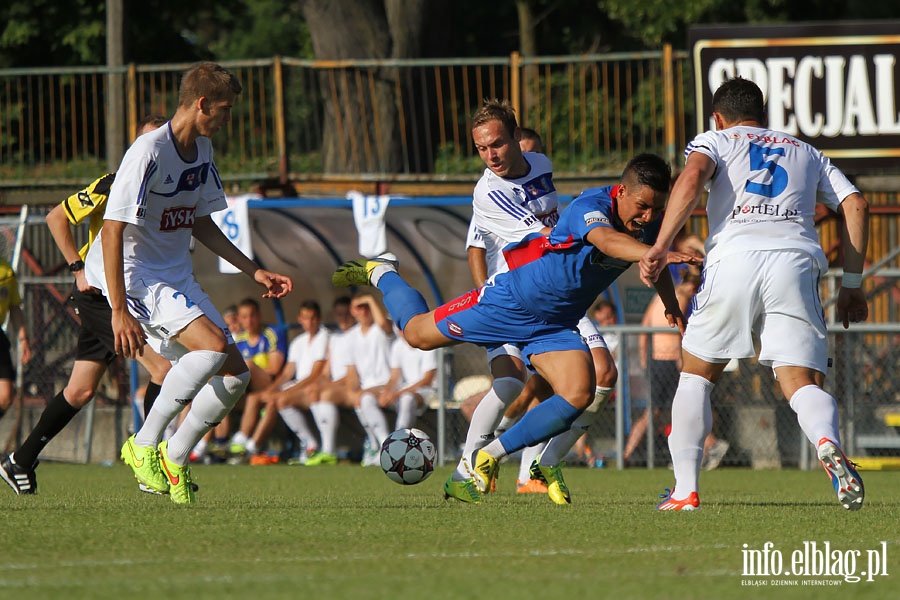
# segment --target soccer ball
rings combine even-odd
[[[380,463],[385,473],[391,480],[401,484],[410,485],[419,483],[429,477],[433,471],[436,453],[435,447],[430,438],[424,431],[414,429],[402,429],[392,432],[381,446]]]

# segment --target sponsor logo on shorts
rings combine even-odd
[[[466,307],[467,305],[472,304],[475,298],[472,294],[466,294],[466,295],[458,299],[448,306],[447,310],[451,313],[458,311]]]
[[[95,206],[90,194],[83,190],[77,193],[77,198],[82,208],[93,207]]]
[[[463,328],[458,324],[449,320],[448,325],[448,330],[450,334],[459,337],[463,337]]]
[[[186,405],[190,403],[192,399],[190,398],[175,398],[174,401],[180,405]]]

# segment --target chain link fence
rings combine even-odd
[[[861,460],[900,456],[900,436],[890,416],[900,413],[900,325],[854,325],[849,331],[835,326],[829,332],[832,363],[824,388],[837,398],[840,411],[842,440],[847,453]],[[614,399],[602,410],[584,442],[567,458],[570,465],[613,468],[636,467],[666,467],[670,461],[666,439],[670,418],[671,401],[678,382],[677,370],[666,377],[651,377],[646,362],[640,358],[640,336],[672,330],[624,325],[607,328],[603,334],[619,336],[616,360],[620,375]],[[751,359],[732,362],[713,391],[713,434],[721,443],[716,450],[725,450],[718,465],[759,469],[794,467],[805,469],[815,464],[814,452],[799,427],[795,414],[783,397],[771,370]],[[448,386],[444,405],[446,429],[442,446],[444,463],[458,460],[468,423],[460,414],[461,401],[490,383],[484,350],[465,344],[444,350]],[[625,459],[630,434],[643,417],[649,417],[645,432],[636,438],[634,448]],[[654,405],[659,397],[669,401]],[[879,462],[869,461],[876,469]],[[653,390],[654,384],[664,388]]]

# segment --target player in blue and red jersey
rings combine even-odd
[[[484,285],[430,312],[421,294],[406,283],[397,272],[396,260],[391,254],[367,261],[350,261],[337,269],[332,282],[339,286],[371,284],[383,291],[385,305],[411,345],[425,350],[468,341],[489,348],[505,343],[519,344],[531,367],[546,379],[555,393],[501,436],[473,454],[469,462],[478,492],[487,493],[500,457],[568,430],[594,398],[595,387],[593,361],[576,325],[599,294],[644,253],[655,240],[659,216],[668,195],[671,169],[661,157],[644,153],[629,162],[618,185],[585,191],[563,212],[549,236],[531,235],[504,250],[512,271],[494,276]],[[664,274],[655,284],[673,324],[683,330],[684,320],[676,302],[671,278]],[[693,256],[672,252],[666,257],[669,263],[696,262]]]

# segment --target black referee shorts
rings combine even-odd
[[[84,293],[74,289],[70,299],[80,317],[81,321],[76,352],[76,360],[81,360],[111,363],[116,357],[114,336],[111,324],[112,312],[106,298],[101,293],[94,294]]]

